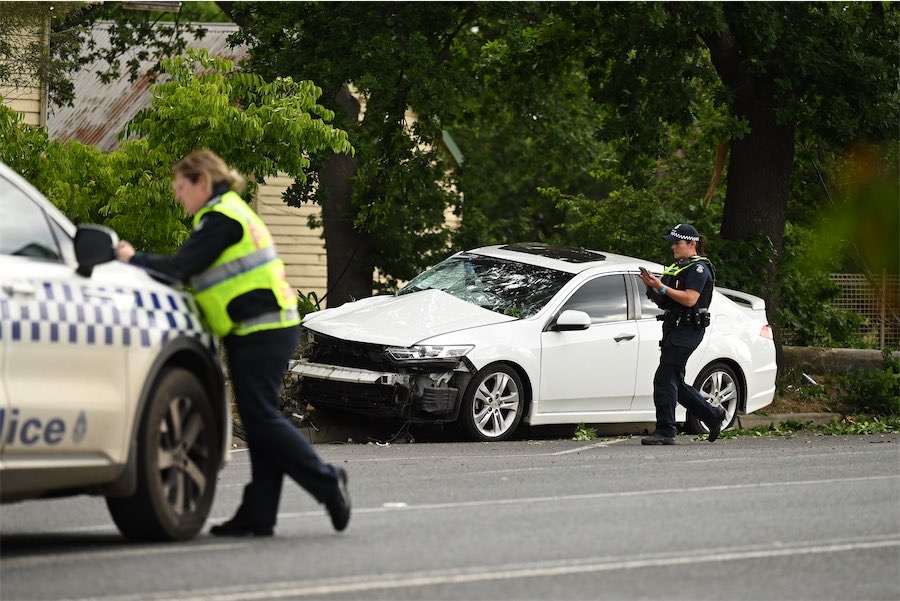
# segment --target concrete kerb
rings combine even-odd
[[[751,429],[762,426],[777,426],[785,422],[802,423],[806,423],[815,426],[822,426],[826,425],[836,418],[841,419],[840,413],[820,412],[815,413],[795,413],[764,415],[755,414],[739,415],[735,421],[734,428],[743,429]]]

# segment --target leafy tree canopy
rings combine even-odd
[[[141,251],[172,252],[185,238],[189,230],[171,188],[171,168],[182,156],[198,148],[208,148],[220,154],[229,164],[256,182],[282,171],[301,179],[309,161],[306,155],[327,149],[337,153],[353,153],[346,133],[328,124],[332,113],[316,103],[321,91],[309,81],[297,82],[284,78],[267,83],[252,74],[236,72],[231,61],[209,57],[205,51],[189,51],[188,56],[164,60],[162,69],[171,77],[164,83],[154,85],[152,106],[139,114],[128,127],[128,137],[116,152],[106,153],[77,142],[60,143],[48,140],[45,129],[23,127],[21,117],[6,107],[0,107],[0,159],[28,179],[73,220],[102,223],[116,230],[122,238],[131,240]]]
[[[201,23],[228,21],[227,16],[212,2],[184,2],[177,12],[138,10],[122,2],[8,2],[0,2],[0,84],[15,88],[32,83],[35,76],[47,85],[50,103],[57,106],[71,105],[74,98],[73,74],[85,66],[100,63],[96,75],[102,82],[109,82],[121,73],[123,64],[132,81],[143,75],[153,78],[160,73],[160,62],[148,73],[139,73],[141,62],[152,56],[157,61],[184,53],[191,36],[201,40],[207,32]],[[92,34],[92,27],[100,21],[109,23],[109,46],[98,46]],[[22,32],[33,32],[34,36],[23,38]]]
[[[451,51],[458,36],[465,30],[479,7],[471,3],[359,3],[251,2],[236,3],[233,15],[242,28],[234,40],[251,48],[247,68],[269,79],[279,76],[314,79],[326,90],[322,101],[339,115],[336,122],[349,133],[357,154],[357,164],[352,179],[352,211],[345,217],[356,221],[358,235],[376,240],[369,254],[355,256],[361,276],[367,279],[377,265],[390,288],[399,279],[406,279],[447,253],[448,233],[444,226],[446,209],[459,200],[452,190],[455,182],[439,154],[444,121],[456,110],[457,92],[470,77],[450,63]],[[361,120],[353,110],[340,109],[341,88],[349,83],[363,100]],[[315,199],[326,204],[337,200],[327,196],[328,185],[294,191],[292,203]],[[315,164],[320,165],[329,157],[322,155]],[[406,112],[411,107],[415,112],[415,118]]]

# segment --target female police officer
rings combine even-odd
[[[671,445],[676,442],[675,405],[678,401],[706,424],[709,430],[708,441],[713,442],[718,437],[726,413],[724,408],[711,405],[692,387],[684,381],[686,361],[702,340],[709,318],[708,308],[711,301],[715,278],[712,266],[708,259],[702,256],[705,241],[693,226],[679,223],[663,238],[670,243],[676,262],[665,270],[661,280],[646,271],[641,271],[640,278],[647,287],[647,297],[664,310],[660,365],[654,377],[654,401],[656,409],[656,432],[642,439],[642,445]]]
[[[284,474],[288,475],[328,508],[334,528],[341,532],[351,517],[346,471],[323,462],[306,440],[279,411],[279,397],[285,368],[297,345],[299,317],[295,294],[286,281],[283,263],[276,253],[271,235],[263,222],[233,189],[242,187],[244,181],[215,154],[204,150],[187,155],[174,169],[174,192],[188,214],[193,216],[193,230],[187,241],[172,257],[136,253],[128,242],[120,242],[118,259],[159,272],[191,284],[196,299],[214,332],[223,340],[238,409],[247,438],[251,462],[251,482],[245,487],[242,502],[232,519],[211,529],[215,536],[269,536],[273,535]]]

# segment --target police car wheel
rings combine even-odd
[[[137,540],[183,540],[191,538],[201,529],[208,515],[213,498],[221,450],[217,426],[206,390],[193,373],[181,368],[168,368],[161,373],[138,428],[137,471],[138,484],[136,494],[126,498],[107,498],[107,505],[117,526],[126,537]]]
[[[743,391],[740,381],[732,367],[722,363],[713,363],[704,368],[696,378],[694,386],[708,402],[716,406],[725,407],[726,413],[722,428],[723,430],[731,427],[735,420],[739,409],[743,404]],[[685,426],[687,431],[694,434],[705,434],[709,431],[705,424],[699,419],[688,413]]]
[[[525,405],[524,390],[520,377],[513,368],[504,364],[496,363],[487,366],[478,372],[470,381],[463,398],[459,419],[459,423],[463,430],[470,438],[480,441],[499,441],[509,438],[522,420]]]

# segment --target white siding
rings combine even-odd
[[[321,228],[312,229],[308,227],[308,219],[310,215],[321,216],[321,208],[317,205],[305,205],[301,207],[289,207],[282,199],[282,194],[293,182],[292,178],[286,177],[269,178],[264,186],[260,186],[253,207],[268,226],[274,238],[277,249],[286,266],[286,272],[290,285],[304,294],[314,292],[321,298],[327,292],[327,259]]]
[[[24,123],[29,125],[40,126],[46,125],[46,97],[43,86],[36,76],[30,77],[28,72],[17,72],[16,77],[27,82],[14,87],[0,86],[0,94],[3,98],[3,104],[22,114]],[[19,39],[12,41],[13,45],[19,44],[23,45],[35,39],[39,39],[43,35],[36,29],[34,33],[23,31]]]

